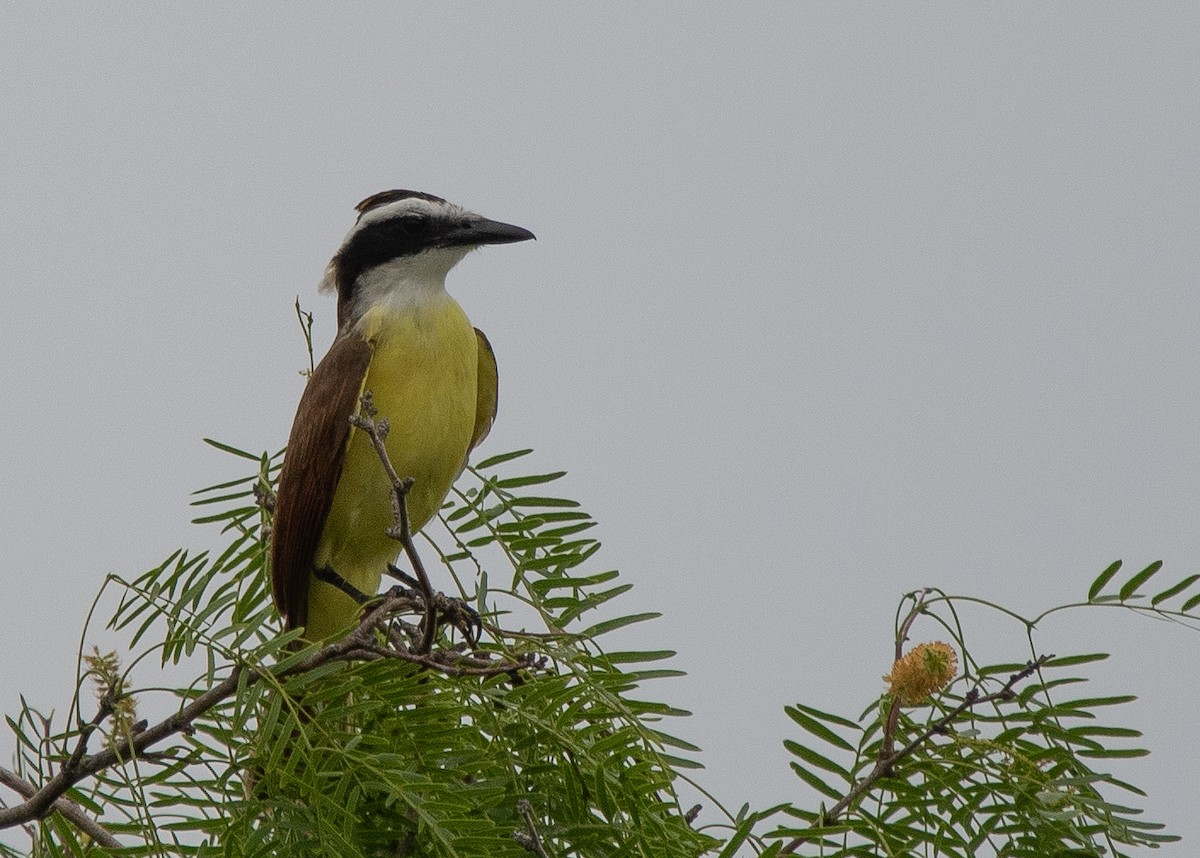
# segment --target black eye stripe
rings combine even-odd
[[[354,234],[337,255],[339,289],[349,288],[363,271],[402,256],[413,255],[431,246],[432,218],[418,213],[408,213],[403,215],[387,218],[367,225]]]

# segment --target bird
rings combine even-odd
[[[371,195],[357,205],[357,219],[325,270],[319,290],[336,293],[338,329],[330,348],[312,372],[297,407],[275,495],[271,540],[271,593],[286,630],[303,628],[303,640],[323,643],[348,630],[358,619],[362,605],[321,571],[332,571],[357,592],[372,597],[401,546],[386,534],[392,523],[392,483],[368,434],[351,426],[364,394],[369,392],[379,419],[387,418],[386,452],[399,478],[413,480],[405,502],[412,534],[434,517],[475,447],[487,436],[495,418],[498,399],[498,370],[491,344],[445,289],[446,274],[472,250],[485,245],[520,242],[536,238],[529,230],[483,217],[432,194],[409,190],[388,190]]]

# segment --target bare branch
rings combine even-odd
[[[386,534],[400,543],[412,566],[425,600],[425,619],[419,652],[427,653],[431,650],[436,631],[437,610],[432,585],[412,539],[411,526],[407,508],[407,496],[414,483],[413,479],[400,477],[391,462],[385,443],[389,428],[386,418],[374,419],[377,413],[371,392],[367,391],[361,396],[362,413],[350,416],[350,423],[368,434],[392,485],[392,501],[393,525]]]
[[[65,818],[97,844],[107,848],[121,848],[122,844],[99,823],[93,819],[76,803],[64,797],[59,797],[52,802],[52,809],[62,814]],[[0,767],[0,782],[12,789],[28,800],[37,793],[37,788],[11,770]]]

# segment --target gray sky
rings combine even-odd
[[[450,289],[497,348],[502,409],[485,454],[531,445],[545,469],[569,469],[564,488],[601,520],[605,561],[636,584],[623,611],[663,610],[665,619],[629,634],[629,643],[676,647],[689,678],[658,686],[654,693],[697,714],[673,729],[707,748],[704,783],[732,806],[807,796],[786,766],[784,705],[798,700],[849,715],[880,691],[899,594],[929,584],[1034,611],[1083,596],[1089,581],[1116,557],[1136,568],[1162,558],[1173,582],[1200,564],[1200,8],[1193,4],[462,5],[206,5],[0,5],[0,362],[1,587],[0,620],[9,657],[0,662],[0,710],[15,712],[18,692],[65,711],[78,629],[105,572],[140,573],[179,545],[210,546],[215,536],[189,526],[188,492],[241,473],[237,463],[199,443],[206,435],[256,450],[283,445],[302,383],[303,346],[290,308],[297,294],[316,315],[320,349],[332,335],[334,306],[314,289],[362,197],[390,186],[422,189],[537,232],[538,242],[472,254],[451,276]],[[1120,722],[1142,728],[1154,755],[1118,770],[1150,792],[1149,815],[1192,840],[1157,854],[1194,855],[1197,841],[1196,633],[1099,610],[1047,624],[1039,641],[1048,652],[1114,651],[1089,690],[1140,694]],[[987,620],[978,635],[981,658],[1023,659],[1021,630]]]

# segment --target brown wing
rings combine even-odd
[[[496,415],[498,402],[498,371],[494,352],[484,333],[476,328],[478,347],[478,384],[475,426],[470,446],[472,450],[481,443],[490,431]]]
[[[356,410],[373,348],[361,338],[338,338],[314,371],[300,400],[291,432],[279,481],[273,521],[272,552],[272,590],[274,601],[289,630],[307,624],[308,594],[313,561],[336,490],[350,428],[349,418]]]

